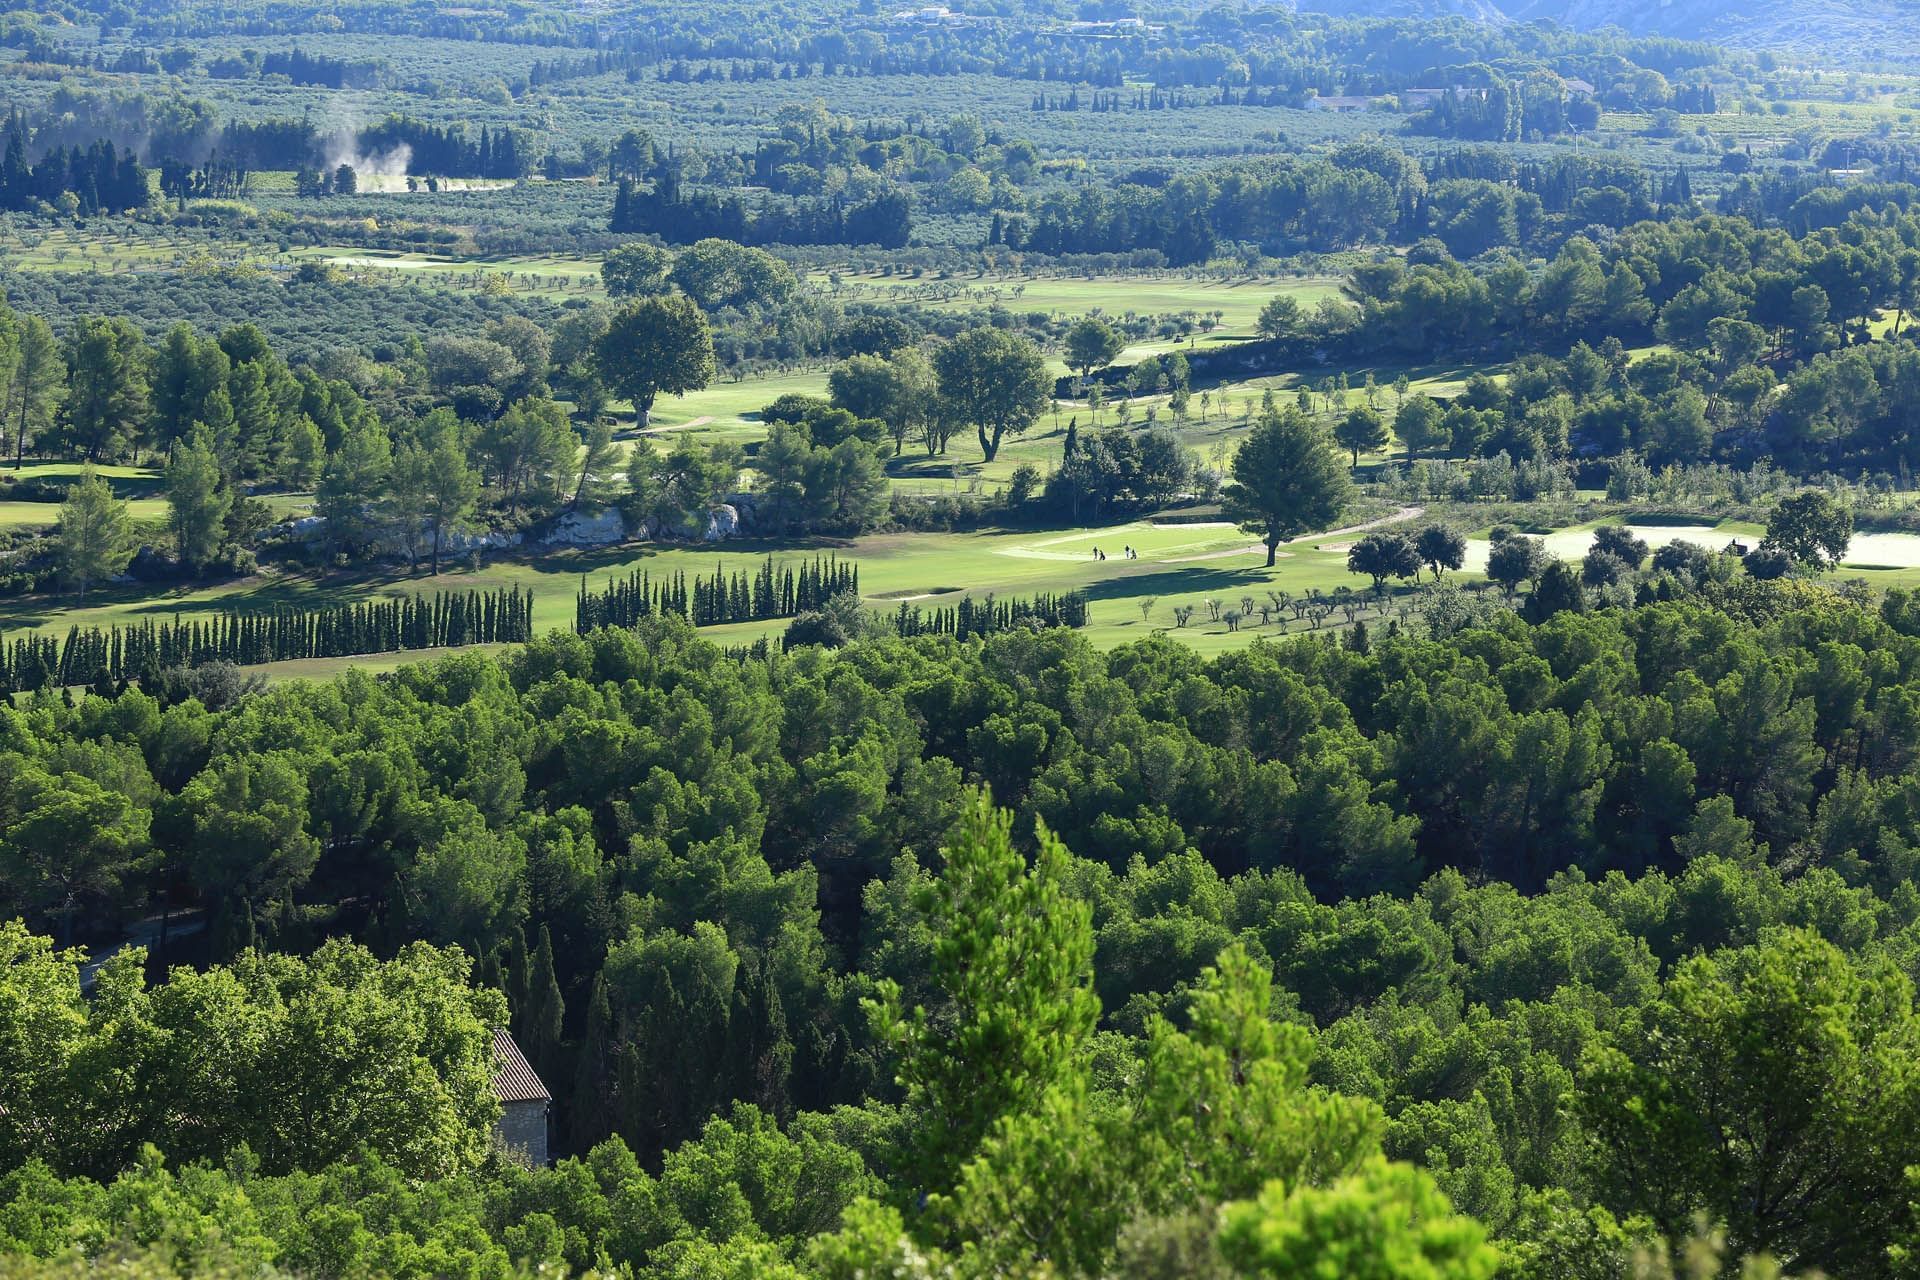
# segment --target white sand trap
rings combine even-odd
[[[1879,566],[1898,568],[1920,568],[1920,534],[1892,532],[1855,533],[1841,564],[1856,567]]]
[[[1753,542],[1758,539],[1739,538],[1708,525],[1627,525],[1627,529],[1654,549],[1678,541],[1690,541],[1715,552],[1733,540]],[[1580,560],[1593,545],[1595,529],[1565,529],[1548,535],[1543,540],[1548,554],[1566,560]],[[1482,539],[1469,539],[1464,566],[1466,570],[1485,573],[1491,543]]]
[[[447,267],[448,263],[414,259],[394,259],[379,257],[355,256],[328,256],[322,260],[329,265],[344,268],[389,268],[399,270],[415,271]]]

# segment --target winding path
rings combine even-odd
[[[1426,508],[1417,505],[1402,507],[1385,516],[1351,526],[1304,535],[1281,545],[1288,546],[1322,542],[1326,540],[1364,532],[1388,525],[1417,519],[1425,514]],[[1257,543],[1246,546],[1166,559],[1162,563],[1182,563],[1223,559],[1250,554],[1265,554],[1265,544]],[[1277,550],[1276,558],[1287,558],[1291,553]]]
[[[1417,505],[1402,507],[1385,516],[1355,525],[1303,536],[1290,540],[1285,546],[1364,532],[1391,524],[1417,519],[1426,513],[1426,508]]]
[[[634,433],[642,435],[661,434],[669,432],[688,430],[704,426],[711,423],[716,419],[711,415],[703,415],[691,419],[684,423],[664,425],[651,425]]]

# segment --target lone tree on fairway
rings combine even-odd
[[[1385,448],[1389,438],[1388,430],[1380,414],[1371,408],[1362,406],[1350,411],[1334,428],[1334,438],[1340,446],[1349,450],[1352,456],[1352,469],[1357,470],[1359,452],[1371,452]]]
[[[1405,399],[1400,405],[1395,416],[1395,431],[1407,449],[1409,458],[1418,458],[1423,451],[1447,447],[1450,441],[1450,432],[1444,421],[1444,412],[1432,398],[1423,395]]]
[[[421,472],[423,509],[430,538],[431,572],[437,576],[442,546],[447,535],[471,527],[473,513],[479,497],[479,478],[469,465],[463,452],[449,435],[443,435],[425,455]]]
[[[662,392],[679,395],[705,388],[716,374],[716,362],[706,315],[689,297],[676,295],[642,297],[620,308],[594,346],[595,362],[602,382],[633,403],[639,426],[647,426],[655,399]]]
[[[1106,322],[1098,317],[1089,316],[1076,321],[1067,331],[1064,338],[1064,357],[1068,367],[1078,372],[1083,382],[1097,369],[1103,369],[1111,364],[1124,348],[1124,337]]]
[[[1304,415],[1292,408],[1282,411],[1269,402],[1254,429],[1235,454],[1231,469],[1233,481],[1224,492],[1224,510],[1243,530],[1261,536],[1267,551],[1267,566],[1275,564],[1278,544],[1310,531],[1333,525],[1352,497],[1352,485],[1325,437]]]
[[[1782,499],[1769,519],[1762,548],[1783,551],[1796,564],[1822,571],[1838,566],[1850,542],[1852,530],[1852,514],[1823,492],[1810,491]]]
[[[1423,563],[1415,543],[1404,534],[1392,531],[1372,533],[1360,539],[1348,550],[1348,571],[1369,576],[1376,592],[1382,589],[1388,577],[1406,579],[1418,575]]]
[[[1413,539],[1421,561],[1432,570],[1433,577],[1437,580],[1444,570],[1457,570],[1463,567],[1466,551],[1466,538],[1457,531],[1443,524],[1431,524],[1421,529]]]
[[[165,468],[165,490],[176,547],[182,561],[197,571],[209,564],[218,552],[224,538],[225,523],[233,504],[233,490],[223,485],[212,442],[203,428],[186,446],[178,449]]]
[[[939,398],[954,420],[975,424],[985,461],[993,462],[1006,435],[1020,436],[1037,421],[1051,400],[1052,382],[1039,349],[1028,339],[984,326],[968,331],[941,348],[935,358]]]
[[[130,561],[135,547],[127,503],[114,497],[106,481],[89,470],[69,491],[60,508],[56,536],[59,564],[68,581],[74,584],[82,600],[91,582],[122,572]]]

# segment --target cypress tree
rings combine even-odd
[[[611,1133],[612,1052],[613,1022],[605,973],[601,972],[595,977],[589,1001],[583,1039],[578,1053],[570,1107],[563,1117],[570,1146],[577,1151],[587,1150]]]
[[[557,1067],[563,1037],[565,1002],[557,978],[549,927],[541,924],[528,982],[526,1015],[523,1021],[526,1034],[524,1043],[538,1070],[548,1074]]]

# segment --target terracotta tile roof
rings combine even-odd
[[[493,1031],[493,1045],[495,1068],[492,1084],[501,1104],[552,1101],[550,1094],[507,1030],[503,1029]]]

